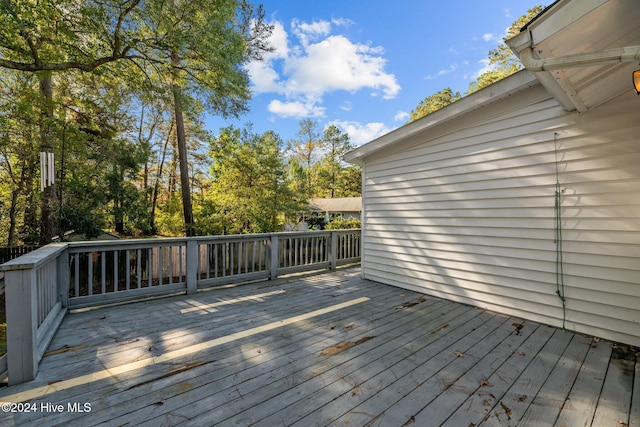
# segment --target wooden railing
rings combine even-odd
[[[14,246],[10,247],[0,247],[0,264],[4,263],[11,260],[28,253],[38,248],[38,246]]]
[[[9,384],[17,384],[35,378],[39,361],[68,309],[120,302],[147,297],[183,293],[193,293],[200,289],[247,281],[274,279],[288,273],[320,269],[334,269],[341,264],[360,262],[360,229],[202,237],[83,242],[51,244],[1,265],[0,270],[5,274],[7,326],[7,368]]]

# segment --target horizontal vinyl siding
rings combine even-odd
[[[640,346],[640,139],[636,97],[622,97],[585,114],[564,112],[539,86],[501,102],[445,124],[365,160],[364,187],[363,271],[366,278],[558,326],[563,324],[562,304],[556,293],[555,206],[556,158],[553,133],[557,133],[557,164],[562,193],[564,283],[567,303],[566,326],[571,329]]]

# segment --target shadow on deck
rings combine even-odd
[[[21,403],[2,405],[1,425],[197,425],[402,426],[407,425],[496,426],[640,426],[640,366],[633,348],[360,279],[359,266],[333,272],[223,288],[212,291],[73,312],[65,318],[43,358],[35,381],[0,389],[0,401]]]

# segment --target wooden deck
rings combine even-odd
[[[32,382],[0,389],[0,402],[23,402],[27,405],[2,405],[2,409],[22,410],[0,414],[0,425],[131,426],[215,425],[376,426],[640,426],[640,366],[635,349],[601,340],[360,279],[358,267],[335,272],[219,289],[188,296],[177,296],[68,314],[41,362],[37,378]]]

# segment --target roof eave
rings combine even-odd
[[[391,145],[425,131],[438,125],[442,124],[499,101],[538,84],[540,84],[532,72],[521,71],[471,94],[455,102],[415,121],[407,124],[345,154],[344,160],[354,164],[362,164],[365,158],[377,153]]]

